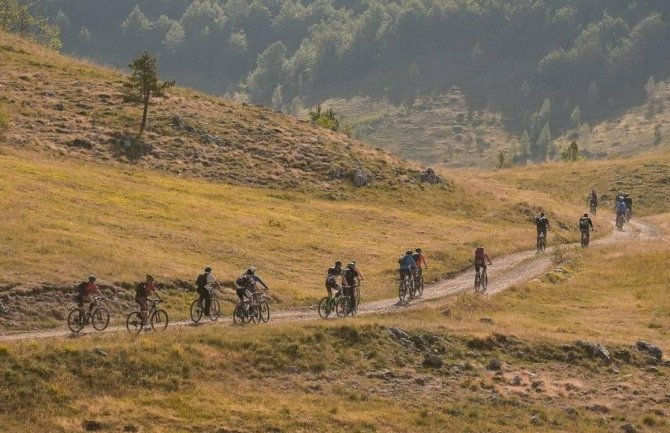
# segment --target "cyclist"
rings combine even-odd
[[[352,260],[351,263],[353,264],[354,268],[354,269],[358,275],[359,282],[363,280],[362,272],[361,272],[359,267],[357,265],[355,260]]]
[[[337,260],[333,269],[334,269],[337,274],[337,275],[341,275],[343,272],[342,265],[344,264],[339,260]]]
[[[218,281],[212,273],[212,268],[208,266],[204,269],[204,273],[199,275],[196,281],[197,292],[199,295],[199,305],[202,305],[204,299],[204,310],[203,312],[205,316],[210,316],[210,311],[212,295],[212,291],[216,288],[220,288],[220,285]]]
[[[263,281],[260,277],[256,275],[256,267],[249,267],[236,281],[236,291],[237,295],[240,300],[240,303],[244,302],[245,298],[251,300],[251,295],[257,291],[257,284],[261,284],[267,291],[269,288]]]
[[[351,308],[356,309],[355,287],[359,285],[359,274],[357,270],[354,262],[350,262],[342,274],[345,294],[350,297],[351,301]]]
[[[594,229],[592,221],[587,212],[580,218],[579,222],[579,226],[580,232],[587,238],[591,237],[590,236],[590,230]]]
[[[626,205],[628,214],[628,219],[632,218],[632,210],[633,200],[628,193],[624,193],[623,200]]]
[[[341,287],[337,280],[338,272],[335,267],[332,267],[327,269],[327,276],[325,282],[325,286],[327,290],[329,298],[332,298],[334,289],[337,293],[341,292]]]
[[[589,206],[591,207],[594,213],[595,213],[596,210],[598,205],[598,196],[595,190],[595,189],[592,188],[588,201]]]
[[[538,238],[541,233],[544,235],[545,239],[547,235],[547,231],[550,230],[550,224],[548,218],[546,217],[544,212],[541,212],[539,218],[538,216],[535,220],[535,225],[536,223]]]
[[[616,223],[618,223],[620,217],[621,218],[622,218],[624,222],[627,209],[627,207],[625,201],[622,196],[620,200],[617,203],[615,208],[616,210]]]
[[[399,271],[400,281],[403,281],[404,277],[407,276],[413,278],[415,272],[417,272],[417,266],[415,261],[413,257],[412,258],[413,252],[409,249],[405,254],[398,259],[399,267]]]
[[[136,288],[136,292],[135,301],[139,304],[145,329],[149,329],[149,326],[147,322],[148,309],[147,302],[148,297],[153,294],[158,300],[162,300],[158,294],[154,279],[151,275],[147,275],[145,281],[138,284]]]
[[[99,287],[96,283],[96,277],[90,274],[87,281],[83,281],[77,286],[78,292],[76,299],[77,304],[80,309],[83,309],[85,303],[89,303],[88,311],[91,312],[95,304],[91,298],[91,295],[96,294],[102,296]]]
[[[416,248],[415,252],[412,256],[416,264],[418,271],[419,274],[423,273],[422,272],[422,267],[426,269],[428,269],[426,257],[422,252],[422,248]]]
[[[480,272],[480,269],[486,270],[487,268],[486,262],[487,260],[489,265],[493,265],[491,261],[483,246],[478,246],[474,251],[474,260],[475,270],[477,274]]]

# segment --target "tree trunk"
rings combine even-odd
[[[143,116],[142,119],[140,130],[137,138],[141,137],[142,134],[146,126],[148,111],[149,103],[149,99],[147,96],[144,100]]]

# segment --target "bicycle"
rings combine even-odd
[[[69,328],[72,332],[77,333],[81,331],[84,327],[90,323],[96,331],[102,331],[108,327],[110,318],[108,310],[104,307],[98,307],[98,302],[102,300],[108,300],[104,297],[92,297],[92,305],[86,310],[83,308],[78,307],[70,311],[68,315],[67,322]]]
[[[596,215],[597,209],[597,204],[592,202],[590,202],[590,212],[592,215]]]
[[[486,292],[488,283],[487,269],[485,266],[481,266],[479,270],[480,271],[476,271],[474,284],[474,288],[477,293],[482,294]]]
[[[589,246],[590,238],[590,234],[589,230],[582,230],[581,233],[581,247],[584,248],[588,247]]]
[[[543,253],[545,251],[546,247],[546,235],[543,231],[538,234],[537,243],[537,250],[539,253]]]
[[[318,305],[318,311],[321,318],[328,318],[335,310],[337,317],[349,315],[347,314],[355,315],[355,308],[351,308],[350,301],[351,303],[351,298],[343,293],[341,289],[336,289],[334,294],[325,297],[321,299]]]
[[[422,271],[419,271],[415,273],[414,283],[415,289],[415,293],[418,297],[422,296],[424,289],[424,280],[423,276]]]
[[[161,331],[166,329],[168,325],[168,316],[166,311],[157,307],[159,303],[164,301],[157,299],[147,299],[147,302],[151,304],[151,306],[147,314],[152,330],[157,331]],[[146,324],[141,311],[133,311],[127,316],[126,325],[128,332],[132,334],[141,332]]]
[[[399,286],[399,297],[400,301],[405,301],[409,295],[410,299],[414,297],[416,292],[414,281],[414,278],[411,276],[406,274],[400,281]]]
[[[197,323],[201,320],[204,313],[204,299],[200,303],[200,298],[193,301],[190,307],[190,317],[193,323]],[[211,294],[210,313],[209,317],[211,321],[217,321],[221,315],[221,311],[220,304],[214,291],[213,290]]]
[[[625,216],[622,214],[617,214],[615,225],[618,231],[623,231],[623,227],[625,220]]]

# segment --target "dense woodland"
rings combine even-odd
[[[573,128],[641,100],[650,77],[665,79],[670,69],[670,2],[663,0],[252,0],[42,0],[41,4],[52,23],[60,27],[63,50],[121,67],[145,50],[158,56],[163,74],[183,85],[245,98],[291,112],[315,104],[328,97],[357,94],[388,97],[391,101],[410,105],[418,95],[446,92],[455,85],[464,90],[474,110],[492,106],[505,114],[505,122],[521,137],[525,130],[533,158],[542,160],[551,149],[543,144],[533,147],[553,134]]]

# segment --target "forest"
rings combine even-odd
[[[125,67],[131,59],[146,50],[158,57],[163,75],[179,84],[260,103],[293,113],[332,97],[362,94],[387,97],[395,103],[410,105],[417,96],[443,92],[455,85],[464,90],[474,110],[486,107],[504,113],[506,126],[520,136],[526,130],[534,144],[549,124],[554,132],[570,129],[577,113],[581,121],[593,121],[642,99],[649,79],[667,79],[670,62],[670,2],[663,0],[225,0],[46,0],[39,2],[52,24],[59,28],[62,50],[106,64]]]

